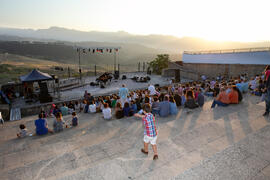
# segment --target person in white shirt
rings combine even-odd
[[[89,106],[89,112],[92,113],[96,113],[96,104],[92,101],[90,105]]]
[[[108,103],[105,103],[104,105],[104,109],[102,111],[104,119],[111,119],[112,118],[111,109],[110,107],[109,109]]]
[[[148,88],[148,89],[150,92],[150,96],[157,94],[156,93],[155,87],[154,86],[150,84]]]

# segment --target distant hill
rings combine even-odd
[[[30,38],[41,39],[44,41],[49,41],[54,40],[76,42],[85,42],[89,41],[94,42],[107,42],[111,43],[134,44],[141,45],[145,47],[153,48],[159,50],[164,50],[171,53],[180,53],[186,50],[200,50],[221,49],[242,48],[257,47],[261,47],[270,46],[270,42],[249,42],[245,43],[235,42],[216,42],[204,40],[204,39],[188,37],[179,38],[177,37],[165,35],[134,35],[123,31],[113,32],[105,32],[91,31],[87,32],[57,27],[52,27],[47,29],[40,29],[36,30],[30,29],[0,28],[0,35],[15,36],[23,38]]]
[[[82,42],[78,43],[66,42],[62,43],[56,42],[45,42],[13,41],[0,41],[0,53],[7,53],[19,55],[41,59],[49,60],[55,62],[75,64],[79,63],[78,62],[78,54],[76,50],[77,47],[85,48],[87,53],[81,53],[81,64],[87,65],[88,64],[114,64],[114,54],[104,51],[104,53],[94,53],[88,51],[88,48],[99,47],[122,47],[117,53],[117,63],[124,64],[130,64],[134,65],[139,62],[148,62],[154,59],[158,53],[167,53],[164,51],[158,50],[151,48],[145,47],[141,45],[134,44],[112,43],[90,42]],[[19,39],[13,38],[15,40]]]

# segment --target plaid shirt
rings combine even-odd
[[[150,137],[154,137],[157,136],[157,133],[155,121],[155,116],[154,118],[153,114],[149,113],[147,113],[143,119],[142,119],[144,127],[144,135],[146,135]]]

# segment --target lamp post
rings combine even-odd
[[[80,58],[80,54],[81,50],[80,47],[78,51],[79,61],[79,69],[80,81],[82,80],[81,71]]]

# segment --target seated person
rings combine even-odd
[[[181,104],[183,107],[186,101],[186,96],[185,98],[186,91],[184,90],[182,95],[181,98]]]
[[[78,124],[78,118],[76,112],[73,112],[72,115],[72,121],[71,125],[73,126],[77,126]]]
[[[117,119],[123,118],[124,117],[124,113],[120,102],[119,101],[116,105],[115,111],[115,115]]]
[[[111,102],[111,107],[114,108],[115,107],[117,102],[117,98],[116,95],[113,95]]]
[[[228,94],[226,92],[225,88],[221,88],[221,91],[218,95],[216,99],[215,98],[212,104],[211,108],[214,108],[216,105],[221,106],[228,106],[230,102]]]
[[[61,112],[63,116],[68,115],[68,106],[67,108],[66,103],[63,103],[63,105],[60,109]]]
[[[56,116],[56,115],[59,111],[61,114],[61,111],[56,104],[53,111],[53,115]]]
[[[20,126],[20,131],[21,132],[17,133],[17,137],[20,138],[28,136],[27,135],[27,130],[24,124],[20,124],[19,128]]]
[[[54,131],[54,132],[58,132],[63,131],[63,126],[64,124],[61,113],[59,111],[56,115],[56,118],[53,123]]]
[[[170,114],[175,115],[179,112],[178,111],[175,100],[174,99],[171,95],[169,98],[170,110]]]
[[[237,87],[233,85],[231,88],[231,90],[229,94],[228,94],[230,102],[230,104],[238,104],[239,102],[238,96],[239,98],[238,93],[236,88]]]
[[[87,100],[84,108],[84,113],[89,113],[89,106],[90,104]]]
[[[104,103],[104,107],[102,111],[104,119],[111,119],[112,118],[111,109],[108,104],[109,103]]]
[[[77,113],[81,111],[80,109],[80,105],[78,101],[76,101],[74,106],[75,110],[76,113],[77,111]]]
[[[176,103],[177,107],[181,106],[181,104],[182,100],[180,95],[179,94],[175,94],[174,97],[174,99]]]
[[[238,102],[241,102],[243,98],[242,95],[241,91],[235,86],[236,87],[232,87],[237,91],[238,95]]]
[[[68,114],[73,114],[71,113],[75,111],[75,106],[71,100],[68,105]],[[63,113],[62,112],[62,114],[63,114]]]
[[[200,107],[203,107],[204,103],[204,96],[201,89],[199,89],[199,93],[197,98],[197,102]]]
[[[35,120],[36,132],[37,135],[44,135],[48,133],[48,132],[52,133],[52,129],[51,131],[48,127],[47,121],[48,120],[44,119],[43,114],[39,114],[39,119]]]
[[[185,99],[187,99],[185,103],[185,106],[184,107],[191,109],[193,109],[199,107],[197,103],[196,105],[196,102],[193,94],[194,94],[192,90],[189,90],[187,93],[187,98]]]
[[[168,96],[164,96],[164,101],[160,102],[159,105],[160,109],[159,114],[161,117],[165,117],[169,116],[170,112],[170,105]]]
[[[124,116],[128,116],[126,117],[131,116],[133,115],[133,113],[130,107],[128,102],[125,102],[123,110]]]
[[[156,96],[152,99],[154,99],[154,102],[152,104],[152,112],[155,116],[155,114],[159,114],[160,108],[159,102],[157,97]]]
[[[89,108],[89,112],[92,113],[96,113],[96,105],[94,101],[90,102]]]
[[[137,105],[135,101],[133,99],[131,102],[131,110],[134,112],[132,113],[137,113]]]
[[[236,81],[236,87],[241,91],[239,92],[243,92],[243,85],[242,80],[240,81]]]

